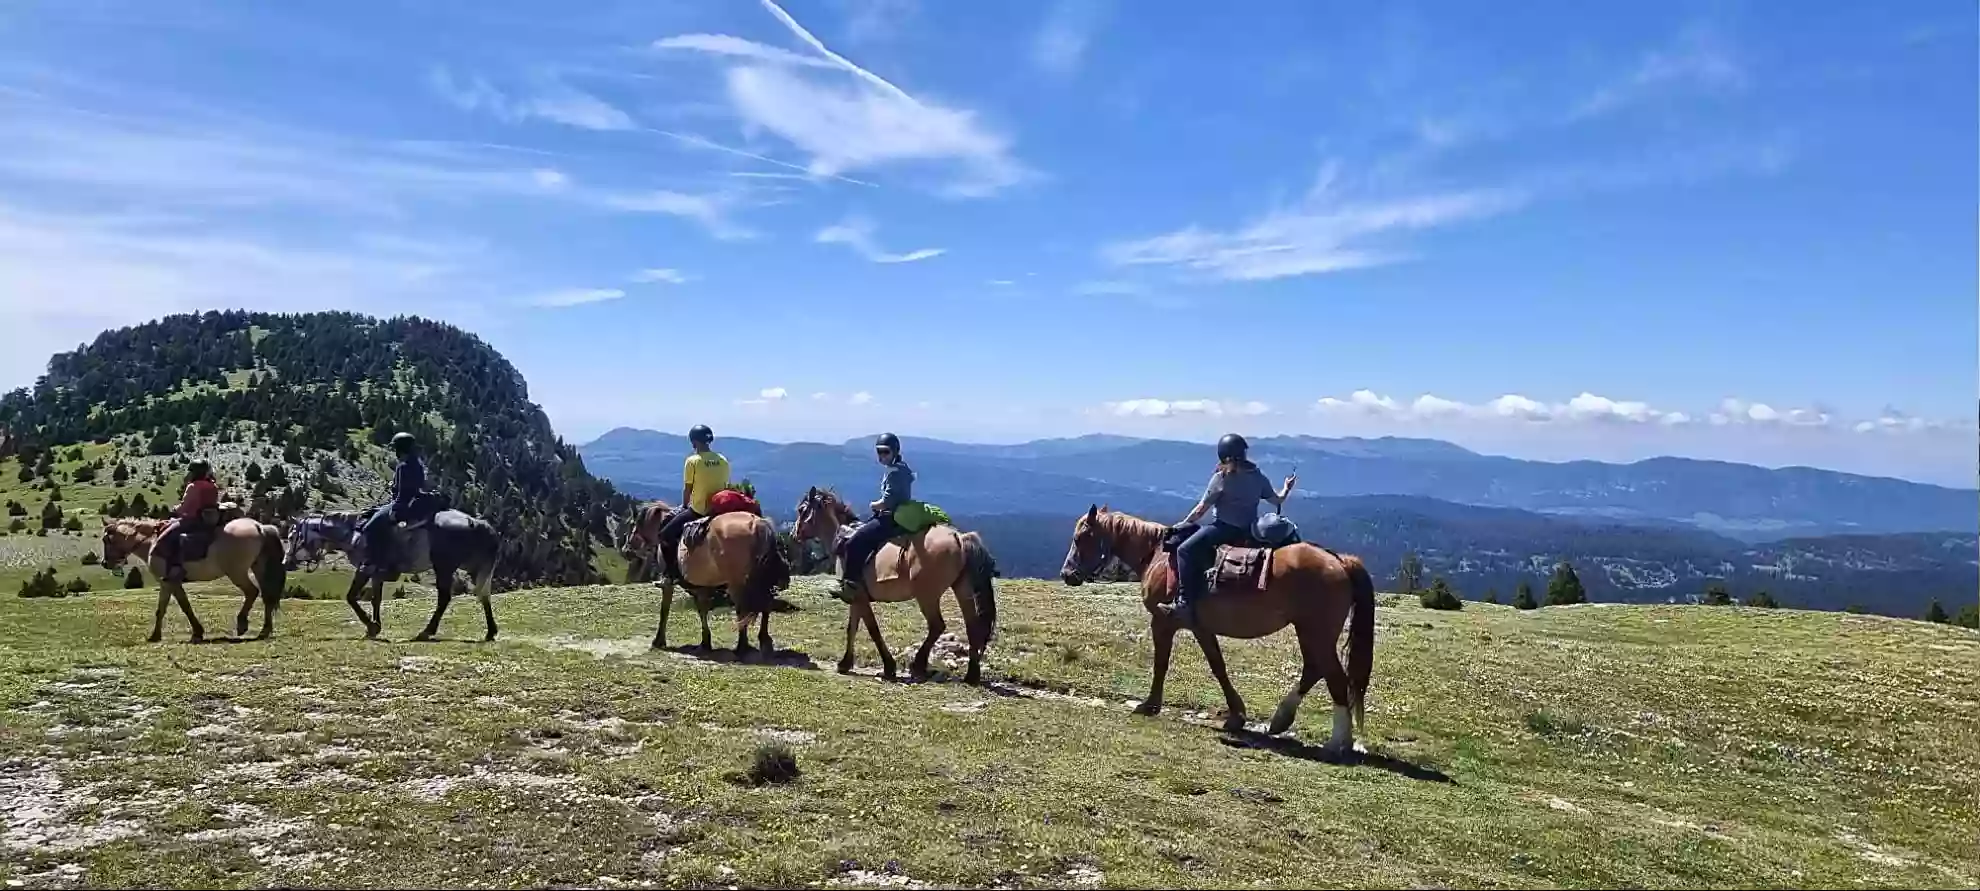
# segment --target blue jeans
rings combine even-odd
[[[856,582],[862,578],[865,565],[890,538],[904,532],[894,521],[891,511],[866,521],[850,536],[845,545],[844,564],[841,579]]]
[[[1208,594],[1206,574],[1218,546],[1243,542],[1248,536],[1248,531],[1241,527],[1218,521],[1201,527],[1177,548],[1178,563],[1177,606],[1192,603]]]

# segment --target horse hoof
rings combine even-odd
[[[372,625],[368,625],[365,636],[365,640],[376,640],[379,636],[382,630],[381,626]]]
[[[483,641],[484,643],[496,641],[497,637],[496,633],[490,632],[484,636]]]
[[[976,669],[972,668],[966,674],[964,678],[964,682],[969,685],[981,685],[981,679],[980,672]]]
[[[854,660],[849,656],[840,661],[837,665],[837,672],[841,674],[850,674],[854,665]]]
[[[162,639],[162,633],[158,632],[154,632],[145,639],[149,643],[159,643]]]
[[[271,639],[273,636],[273,631],[264,630],[257,635],[255,639],[259,641],[263,641]]]
[[[1132,709],[1134,714],[1142,716],[1154,716],[1159,714],[1163,707],[1160,702],[1145,700]]]
[[[248,618],[244,615],[237,619],[236,629],[234,633],[236,637],[243,637],[247,634],[248,628]]]
[[[202,644],[204,641],[203,633],[195,633],[190,636],[189,642],[193,644]]]
[[[1240,714],[1227,717],[1222,726],[1225,731],[1230,732],[1237,732],[1245,730],[1247,726],[1245,716]]]
[[[650,644],[650,650],[657,651],[666,649],[664,640],[660,638],[655,638]]]
[[[432,632],[423,631],[411,638],[415,642],[429,642],[432,638]]]

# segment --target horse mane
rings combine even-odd
[[[1134,551],[1145,551],[1151,560],[1160,550],[1160,543],[1169,528],[1158,523],[1136,517],[1126,513],[1102,510],[1097,516],[1101,530],[1114,542],[1112,550],[1117,554],[1128,548],[1123,545],[1132,545]]]

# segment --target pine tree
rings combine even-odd
[[[54,500],[46,502],[41,513],[41,526],[45,529],[56,529],[61,527],[63,522],[63,513],[59,505]]]
[[[1488,589],[1481,602],[1489,604],[1500,604],[1499,596],[1495,588],[1488,588]]]
[[[1587,603],[1586,593],[1577,575],[1570,564],[1564,560],[1557,565],[1548,585],[1546,604],[1551,606]]]
[[[1515,597],[1512,605],[1521,610],[1529,610],[1536,609],[1539,605],[1536,600],[1530,583],[1522,579],[1517,585]]]
[[[244,471],[244,480],[251,485],[259,483],[262,479],[264,475],[263,471],[258,462],[250,462],[246,467]]]
[[[131,474],[128,466],[124,461],[119,461],[114,468],[112,476],[113,482],[120,487],[129,481]]]
[[[1701,598],[1701,604],[1717,606],[1731,605],[1733,601],[1731,594],[1723,583],[1715,582],[1707,587]]]
[[[1929,607],[1924,617],[1926,621],[1934,623],[1945,624],[1950,622],[1950,618],[1939,601],[1935,599],[1930,602]]]
[[[1779,604],[1766,590],[1760,589],[1751,594],[1743,601],[1743,605],[1754,608],[1778,608]]]
[[[1952,623],[1969,628],[1980,629],[1980,607],[1973,603],[1966,603],[1954,619]]]
[[[129,570],[125,577],[124,584],[124,589],[142,589],[145,585],[143,571],[138,567],[133,566]]]
[[[286,464],[299,465],[303,463],[301,448],[298,444],[291,442],[284,447],[283,456],[283,460]]]
[[[1411,550],[1403,556],[1397,574],[1397,580],[1402,589],[1402,593],[1408,594],[1417,592],[1421,583],[1422,563],[1415,551]]]
[[[128,507],[128,515],[134,517],[149,517],[151,510],[143,493],[139,491],[131,500]]]
[[[112,518],[128,516],[129,506],[124,496],[120,493],[104,506],[103,517]]]

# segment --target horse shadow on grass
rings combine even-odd
[[[1288,736],[1273,736],[1253,730],[1225,731],[1219,742],[1226,746],[1267,751],[1297,759],[1339,766],[1365,766],[1383,770],[1414,780],[1456,785],[1456,780],[1436,769],[1384,754],[1356,749],[1337,754],[1329,753],[1325,749]]]
[[[744,659],[738,659],[736,651],[731,648],[704,648],[696,644],[665,647],[664,652],[697,661],[750,668],[781,668],[815,672],[821,668],[812,657],[804,651],[788,648],[779,648],[767,656],[759,650],[750,651]]]

